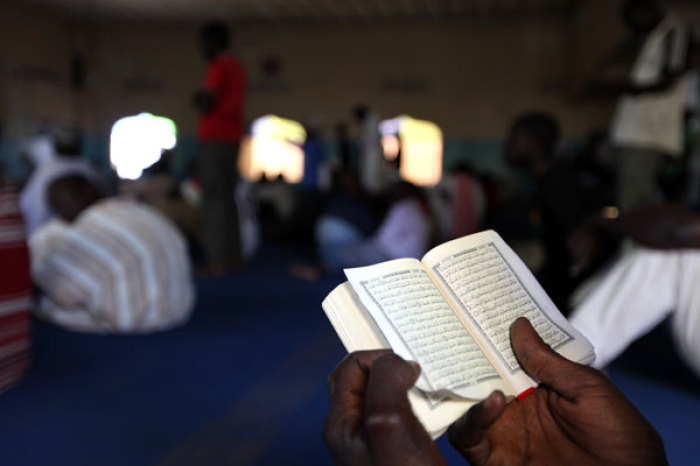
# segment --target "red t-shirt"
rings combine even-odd
[[[227,54],[221,54],[209,62],[204,85],[205,89],[214,93],[214,104],[210,111],[201,113],[198,133],[200,141],[219,141],[235,143],[240,141],[243,129],[243,117],[244,97],[246,85],[246,77],[244,69],[234,56]]]

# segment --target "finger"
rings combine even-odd
[[[596,373],[587,367],[568,360],[551,349],[540,337],[527,319],[522,317],[515,321],[511,327],[511,343],[516,356],[524,370],[537,381],[545,384],[561,395],[570,400],[576,398],[580,387],[588,385],[597,379]]]
[[[343,359],[331,374],[328,381],[329,399],[329,410],[323,430],[323,435],[329,445],[341,442],[351,436],[358,430],[363,416],[364,404],[364,397],[366,389],[369,370],[373,361],[382,355],[392,353],[388,350],[377,350],[351,353]]]
[[[414,385],[420,374],[420,367],[415,363],[410,363],[393,354],[382,355],[374,361],[371,367],[367,387],[365,402],[365,416],[364,427],[372,441],[389,442],[396,438],[396,431],[409,431],[416,428],[422,429],[419,422],[414,415],[408,399],[407,393]]]
[[[506,403],[505,395],[500,391],[493,391],[487,399],[475,405],[463,416],[454,423],[448,430],[448,438],[451,444],[473,464],[481,464],[486,462],[490,453],[490,443],[487,438],[487,434],[492,425],[498,420],[504,411]]]
[[[331,405],[342,404],[343,400],[350,398],[357,392],[364,394],[366,386],[368,372],[373,362],[382,355],[391,354],[391,350],[375,350],[371,351],[360,351],[349,354],[343,359],[333,371],[329,377],[328,382],[328,387]]]
[[[420,368],[417,363],[407,362],[395,355],[384,355],[374,361],[370,370],[365,403],[365,420],[363,425],[366,439],[377,464],[410,464],[421,465],[444,464],[441,453],[419,420],[415,417],[408,399],[408,392],[415,383],[420,374]]]

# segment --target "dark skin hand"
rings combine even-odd
[[[667,465],[662,439],[656,431],[623,394],[600,372],[567,360],[550,349],[540,338],[527,320],[521,317],[511,327],[511,341],[521,366],[540,384],[535,391],[519,401],[506,404],[504,394],[496,392],[473,408],[450,428],[449,437],[452,444],[474,465],[536,464],[563,465]]]
[[[700,247],[700,217],[682,206],[670,204],[652,206],[636,210],[622,215],[616,220],[609,222],[606,226],[608,230],[621,234],[629,235],[635,241],[645,247],[655,249],[673,249],[696,248]]]
[[[476,405],[449,429],[449,439],[472,465],[546,464],[551,465],[667,465],[663,444],[658,434],[648,422],[602,373],[567,360],[554,352],[541,340],[527,320],[520,318],[511,327],[511,339],[514,350],[523,368],[541,383],[537,389],[522,400],[508,403],[501,392],[494,392],[484,401]],[[332,375],[329,384],[331,406],[324,429],[324,438],[338,465],[445,465],[444,459],[411,410],[405,394],[420,374],[416,367],[387,351],[353,353],[341,363]]]
[[[700,217],[681,206],[670,204],[664,204],[645,207],[622,214],[619,218],[607,220],[597,216],[593,217],[581,228],[573,233],[568,239],[568,245],[575,270],[586,270],[593,260],[598,248],[596,232],[605,231],[630,238],[643,247],[660,250],[685,249],[695,249],[700,248]]]
[[[323,437],[336,463],[345,466],[361,465],[366,466],[392,465],[419,466],[446,465],[445,461],[437,447],[413,413],[407,397],[407,392],[415,383],[420,373],[418,365],[405,361],[388,350],[351,353],[345,358],[332,373],[328,381],[330,408],[323,431]]]

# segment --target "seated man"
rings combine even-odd
[[[50,184],[48,190],[49,203],[58,216],[35,233],[30,239],[33,279],[43,294],[37,310],[38,316],[71,330],[101,333],[145,333],[168,329],[184,323],[191,313],[195,296],[186,244],[181,234],[167,219],[148,207],[119,199],[103,200],[96,186],[83,175],[71,175],[58,178]]]
[[[675,206],[663,205],[640,209],[615,219],[599,220],[596,227],[627,235],[642,247],[629,251],[615,263],[595,289],[584,299],[571,316],[571,323],[585,335],[596,348],[596,367],[605,367],[624,351],[633,342],[644,335],[665,319],[671,317],[673,338],[680,355],[693,370],[700,377],[700,252],[700,217]],[[586,243],[579,236],[572,244],[580,268],[586,267]]]
[[[300,278],[311,280],[318,279],[324,272],[337,273],[346,268],[360,267],[400,258],[420,258],[429,248],[433,231],[432,219],[426,199],[420,189],[406,182],[398,182],[386,190],[385,199],[388,205],[387,211],[376,232],[371,235],[366,235],[367,227],[373,223],[370,216],[364,214],[370,211],[351,198],[342,199],[338,197],[326,214],[322,215],[316,226],[316,241],[321,262],[320,266],[304,266],[300,265],[292,267],[292,274]]]
[[[347,268],[371,265],[379,262],[408,257],[419,258],[426,252],[430,244],[432,229],[431,217],[427,203],[420,189],[406,182],[398,182],[385,192],[389,208],[377,231],[373,236],[364,239],[358,235],[356,239],[338,243],[336,234],[332,237],[327,234],[329,229],[322,219],[317,230],[317,240],[323,265],[326,270],[336,272]]]

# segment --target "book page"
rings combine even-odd
[[[495,388],[504,389],[499,375],[425,271],[418,260],[402,259],[368,267],[346,270],[346,274],[359,298],[394,351],[404,359],[416,361],[421,365],[423,372],[416,386],[427,392],[449,393],[468,398],[483,398]]]
[[[390,345],[384,337],[372,318],[362,304],[350,284],[346,282],[338,286],[323,302],[322,306],[329,320],[339,336],[345,348],[349,352],[379,349],[390,349]],[[449,426],[466,412],[476,402],[459,398],[441,397],[437,399],[414,387],[408,394],[409,401],[415,414],[433,438],[437,438],[444,433]]]
[[[424,256],[424,263],[454,308],[473,330],[472,334],[504,378],[510,382],[517,393],[537,384],[521,368],[512,350],[510,342],[510,326],[519,316],[528,318],[538,333],[547,344],[564,356],[581,363],[589,363],[593,357],[593,349],[589,342],[566,321],[528,269],[511,249],[495,232],[489,231],[451,242],[434,249]]]

